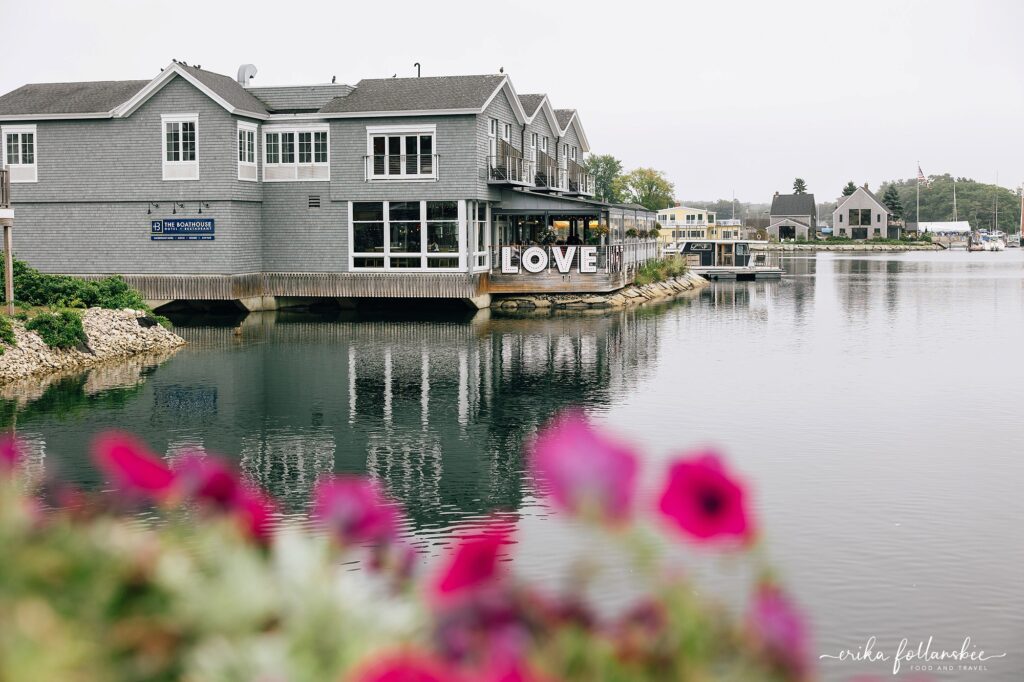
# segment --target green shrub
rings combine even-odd
[[[687,271],[685,260],[677,255],[645,262],[636,270],[635,283],[641,286],[663,281],[684,275]]]
[[[87,343],[87,339],[79,314],[72,311],[63,311],[57,314],[41,313],[30,320],[26,324],[26,329],[36,332],[49,347],[64,349]]]
[[[173,326],[172,322],[167,317],[159,315],[153,315],[152,317],[156,320],[158,324],[166,329],[171,329]]]
[[[114,276],[92,281],[69,276],[44,274],[26,264],[22,261],[15,259],[13,268],[15,293],[19,304],[64,308],[75,308],[98,307],[110,309],[132,308],[137,309],[148,309],[140,293],[130,288],[121,276]],[[0,275],[3,271],[3,267],[0,263]]]
[[[16,345],[16,340],[10,318],[5,315],[0,315],[0,342],[11,346]]]

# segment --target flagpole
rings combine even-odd
[[[916,210],[916,217],[918,230],[919,232],[921,227],[920,224],[920,181],[921,173],[919,160],[918,163],[917,187]]]
[[[954,222],[956,222],[958,218],[957,210],[956,189],[956,182],[954,177],[953,179],[953,204],[954,218]]]

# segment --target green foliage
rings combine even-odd
[[[620,175],[616,180],[616,186],[625,202],[639,204],[652,211],[657,211],[672,206],[674,202],[674,186],[661,171],[650,168],[638,168],[624,175]]]
[[[615,182],[622,172],[622,162],[609,154],[602,155],[591,155],[584,161],[583,166],[586,171],[595,177],[595,200],[612,203],[620,203],[622,199]]]
[[[14,259],[14,289],[19,302],[31,305],[64,308],[75,308],[98,307],[113,309],[129,308],[140,309],[147,309],[140,293],[134,290],[119,276],[113,276],[93,281],[89,281],[69,276],[44,274],[29,266],[25,262]],[[4,267],[0,263],[0,274]]]
[[[36,332],[49,347],[63,349],[72,348],[78,345],[87,343],[87,338],[85,334],[81,319],[78,313],[66,310],[56,314],[46,313],[40,313],[26,323],[27,330]]]
[[[793,185],[793,190],[794,194],[806,194],[807,190],[807,186],[804,179],[799,177],[795,179]]]
[[[0,315],[0,342],[11,346],[16,345],[16,340],[11,320],[7,315]]]
[[[173,325],[171,321],[167,317],[160,315],[153,315],[152,317],[156,320],[158,324],[166,329],[172,329]]]
[[[851,179],[844,187],[842,191],[843,196],[849,196],[856,192],[857,187]]]
[[[1020,223],[1020,195],[1004,187],[980,182],[959,176],[955,181],[957,211],[956,218],[969,221],[973,229],[991,229],[995,223],[996,207],[998,203],[998,228],[1008,233],[1018,232]],[[949,221],[954,220],[953,203],[953,175],[930,175],[928,185],[922,184],[920,188],[920,222]],[[884,183],[881,190],[884,196],[894,186],[904,209],[903,213],[906,220],[916,223],[917,182],[915,178]]]
[[[903,206],[897,188],[893,185],[889,185],[884,192],[882,200],[886,207],[895,218],[899,219],[903,219]]]
[[[672,256],[665,258],[644,262],[637,270],[634,282],[641,286],[658,282],[662,282],[686,274],[687,267],[684,259],[678,256]]]

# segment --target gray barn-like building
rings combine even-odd
[[[593,179],[581,166],[590,146],[575,110],[554,110],[545,95],[517,95],[507,75],[367,79],[355,84],[271,87],[252,86],[253,67],[242,67],[236,79],[175,61],[150,80],[26,85],[0,97],[1,163],[10,168],[16,213],[15,254],[43,271],[88,276],[122,274],[156,303],[181,299],[236,299],[251,309],[274,306],[276,297],[433,297],[488,302],[488,275],[495,264],[495,249],[514,240],[529,243],[552,230],[569,243],[595,243],[595,235],[608,233],[603,249],[616,245],[616,224],[653,225],[653,213],[593,201]]]

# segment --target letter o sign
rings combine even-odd
[[[523,253],[521,261],[524,269],[532,273],[537,273],[546,269],[548,265],[549,259],[546,251],[542,247],[533,246],[526,249]]]

